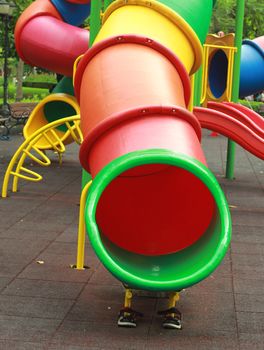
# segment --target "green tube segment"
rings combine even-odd
[[[74,116],[76,113],[75,109],[67,103],[62,101],[51,101],[53,102],[48,102],[44,107],[44,113],[47,120],[50,123],[57,120],[65,117]],[[72,78],[67,77],[63,77],[53,90],[51,94],[60,93],[64,93],[69,95],[74,96],[74,90],[73,85]],[[67,132],[67,127],[64,125],[62,125],[57,127],[57,129],[63,132]]]
[[[231,237],[231,222],[229,210],[225,197],[216,179],[209,169],[195,159],[163,149],[157,149],[132,152],[115,159],[99,172],[93,182],[88,194],[85,213],[87,231],[92,245],[98,257],[109,271],[118,279],[131,287],[140,289],[158,291],[175,291],[192,286],[204,279],[214,271],[221,262],[224,257],[229,245]],[[129,169],[145,164],[165,164],[184,169],[192,173],[202,181],[207,186],[215,201],[215,214],[207,230],[199,240],[187,248],[172,254],[153,256],[148,256],[132,253],[117,246],[111,242],[100,232],[96,220],[97,205],[104,190],[118,176]]]
[[[167,6],[173,10],[181,16],[193,29],[200,40],[201,43],[203,44],[206,38],[210,24],[212,14],[213,6],[213,0],[180,0],[177,1],[173,0],[159,0],[159,2]]]
[[[181,16],[192,28],[195,32],[199,39],[202,44],[204,43],[209,29],[212,13],[213,7],[217,0],[177,0],[179,1],[171,0],[159,0],[155,1],[167,6]],[[112,3],[115,1],[107,1],[107,5]]]

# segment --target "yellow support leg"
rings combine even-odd
[[[125,296],[124,307],[127,308],[131,308],[132,300],[133,295],[131,290],[127,288],[126,288],[125,292]]]
[[[78,235],[77,256],[76,269],[79,270],[84,270],[84,264],[85,244],[85,225],[84,214],[87,195],[89,189],[92,183],[92,180],[90,180],[83,189],[81,194],[80,201],[79,220]]]
[[[169,296],[169,302],[168,309],[170,309],[176,307],[176,303],[179,301],[180,297],[180,293],[178,292],[171,292]],[[175,316],[174,312],[173,314],[171,314],[172,317],[176,317]]]

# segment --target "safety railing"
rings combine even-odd
[[[36,163],[42,166],[50,166],[51,161],[45,153],[45,151],[38,148],[37,143],[41,138],[45,138],[50,145],[49,149],[57,153],[61,163],[61,156],[65,151],[64,139],[70,135],[75,143],[81,144],[83,140],[82,133],[80,127],[80,115],[74,115],[76,116],[67,117],[57,120],[42,127],[31,135],[22,143],[13,156],[9,164],[5,174],[2,189],[2,197],[5,198],[7,197],[9,182],[12,175],[13,177],[12,192],[17,192],[18,188],[18,180],[21,179],[36,182],[41,181],[43,177],[36,172],[24,166],[26,158],[29,158]],[[62,138],[57,131],[57,128],[62,125],[66,126],[67,131]]]

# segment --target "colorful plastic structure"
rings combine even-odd
[[[71,117],[61,118],[53,122],[45,124],[40,128],[30,134],[19,147],[13,156],[9,164],[5,174],[2,189],[2,198],[7,198],[8,188],[11,176],[13,177],[12,192],[17,192],[19,179],[35,182],[41,181],[42,177],[40,174],[30,169],[25,166],[25,161],[29,159],[33,162],[43,166],[48,166],[52,163],[45,152],[46,148],[58,153],[59,157],[65,152],[65,147],[68,143],[73,141],[79,144],[81,144],[83,140],[79,124],[80,124],[80,115],[76,115]],[[63,132],[59,131],[61,128]]]
[[[73,1],[69,2],[62,0],[37,0],[30,5],[23,13],[16,24],[15,35],[16,49],[21,58],[27,63],[33,66],[44,68],[65,76],[57,85],[53,91],[51,96],[40,102],[30,117],[24,130],[24,137],[26,138],[44,125],[58,119],[73,116],[79,113],[77,104],[72,96],[74,95],[72,80],[74,62],[76,58],[87,50],[89,39],[89,31],[78,27],[89,14],[90,10],[90,4],[86,1]],[[49,150],[50,146],[45,139],[40,148]],[[60,135],[65,139],[62,128]]]
[[[84,169],[91,174],[93,181],[87,184],[83,193],[81,203],[77,268],[82,268],[84,253],[84,216],[89,237],[93,247],[99,258],[109,271],[129,288],[171,292],[170,303],[171,315],[176,315],[175,306],[179,291],[201,281],[213,272],[225,256],[231,237],[231,221],[227,202],[217,181],[207,166],[201,145],[201,126],[220,132],[232,138],[258,157],[264,159],[263,138],[263,121],[252,112],[230,103],[209,103],[207,108],[193,107],[192,99],[193,75],[201,67],[203,52],[202,46],[206,38],[215,1],[211,0],[162,0],[158,1],[130,0],[107,1],[108,6],[102,20],[102,26],[91,48],[87,50],[88,35],[86,31],[72,26],[79,25],[89,12],[89,1],[75,0],[36,0],[22,16],[17,25],[16,36],[18,53],[26,61],[71,77],[75,60],[74,84],[75,95],[80,106],[82,131],[84,139],[80,152],[80,160]],[[53,107],[43,103],[32,119],[31,128],[35,130],[43,121],[43,115],[51,115]],[[126,289],[125,308],[131,308],[131,291]],[[67,97],[68,104],[77,110],[73,97]],[[86,210],[83,205],[88,191]],[[92,7],[100,8],[93,0]],[[33,128],[33,118],[38,126]],[[43,51],[38,50],[41,44]]]
[[[242,44],[241,55],[240,78],[240,87],[239,92],[240,98],[258,93],[264,89],[264,36],[262,36],[253,40],[244,40]],[[225,96],[226,88],[231,85],[228,81],[229,78],[228,71],[233,65],[232,59],[228,54],[228,49],[234,47],[234,42],[230,33],[229,35],[222,38],[211,35],[209,37],[211,43],[219,46],[212,49],[209,66],[209,79],[211,91],[211,99],[215,98],[220,98],[229,99]],[[228,47],[221,46],[221,43],[226,45]]]
[[[189,77],[200,67],[202,56],[202,44],[207,34],[213,2],[209,0],[204,4],[197,1],[190,16],[190,5],[183,1],[172,2],[116,1],[109,6],[103,18],[103,25],[92,47],[79,62],[75,76],[75,92],[81,108],[81,125],[84,137],[79,157],[83,166],[95,178],[88,195],[86,221],[91,241],[99,257],[111,272],[129,286],[146,289],[176,291],[198,282],[210,274],[221,261],[227,249],[231,230],[228,208],[221,190],[208,168],[200,144],[201,131],[197,118],[189,110],[191,86]],[[205,8],[207,12],[203,26],[198,25],[201,13],[205,14]]]

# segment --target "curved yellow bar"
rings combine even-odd
[[[138,35],[147,37],[157,41],[174,52],[184,65],[189,74],[193,74],[199,67],[202,61],[202,47],[196,34],[187,22],[179,15],[168,7],[156,1],[132,0],[117,0],[108,7],[103,18],[103,25],[98,35],[95,40],[96,43],[112,36],[128,34]]]
[[[73,96],[67,94],[60,93],[56,94],[52,94],[43,99],[35,108],[32,112],[23,130],[23,134],[26,140],[34,133],[41,128],[49,123],[45,117],[44,108],[47,103],[57,101],[61,101],[66,103],[73,107],[76,112],[76,115],[80,114],[80,109],[79,105],[77,101]],[[66,145],[74,141],[70,129],[65,132],[55,129],[53,135],[50,135],[49,139],[44,135],[37,141],[36,147],[40,149],[50,149],[52,144],[53,148],[57,146],[60,150],[62,143]]]
[[[23,167],[24,162],[27,156],[40,165],[44,166],[48,166],[50,164],[50,160],[48,158],[37,146],[41,138],[47,136],[47,134],[52,132],[54,128],[64,124],[68,127],[70,126],[70,130],[67,132],[74,136],[74,140],[79,144],[82,142],[83,138],[80,129],[79,125],[80,121],[80,115],[75,115],[77,116],[68,117],[57,120],[51,123],[45,125],[41,128],[37,130],[27,138],[24,141],[19,147],[13,156],[6,170],[3,182],[2,191],[2,198],[6,198],[10,177],[12,175],[14,176],[12,190],[13,192],[17,192],[18,184],[18,179],[22,178],[29,181],[39,181],[43,178],[41,175]],[[37,158],[30,152],[32,149],[39,154],[42,159]],[[21,174],[21,171],[30,174],[34,176],[32,177]],[[60,149],[65,146],[59,141]],[[56,143],[49,146],[50,149],[52,149]]]

